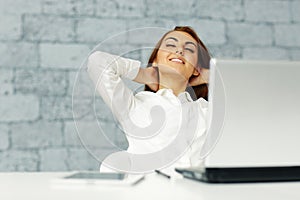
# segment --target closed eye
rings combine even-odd
[[[173,44],[166,44],[166,47],[177,47]]]
[[[192,49],[190,48],[184,48],[187,50],[191,52],[192,53],[196,52]]]

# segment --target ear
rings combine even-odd
[[[193,74],[192,75],[197,76],[201,75],[200,74],[198,70],[196,69],[198,68],[194,68]]]
[[[156,59],[157,58],[155,58],[152,64],[152,66],[158,66]]]

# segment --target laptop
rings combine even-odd
[[[204,145],[202,155],[204,162],[200,166],[192,168],[176,168],[176,171],[180,173],[185,177],[200,181],[214,183],[264,182],[269,181],[300,181],[300,62],[282,61],[257,61],[215,60],[216,66],[211,71],[210,80],[210,126],[208,129],[208,136]]]

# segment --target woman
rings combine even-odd
[[[206,135],[207,122],[206,118],[208,105],[207,100],[207,88],[210,60],[209,52],[197,35],[190,27],[175,27],[174,29],[166,33],[158,42],[150,57],[147,68],[141,68],[139,61],[124,58],[98,51],[91,54],[88,60],[88,73],[95,84],[96,89],[121,125],[126,135],[129,146],[124,156],[129,160],[129,168],[122,168],[126,165],[123,158],[116,158],[122,162],[119,166],[110,166],[114,163],[104,162],[99,171],[112,171],[108,169],[113,167],[113,171],[150,172],[156,169],[162,169],[166,172],[173,173],[175,167],[187,167],[201,164],[200,152]],[[126,87],[121,78],[127,78],[145,85],[145,90],[134,95],[132,91]]]

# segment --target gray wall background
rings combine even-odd
[[[97,109],[101,111],[95,115],[91,107],[93,100],[91,96],[92,86],[88,78],[83,75],[78,81],[78,87],[75,93],[74,106],[81,111],[73,116],[72,109],[72,92],[77,70],[90,51],[100,42],[112,35],[136,28],[153,27],[172,28],[176,25],[190,25],[196,30],[210,49],[214,57],[221,58],[279,60],[300,60],[300,1],[296,0],[217,0],[213,1],[201,0],[180,1],[174,0],[51,0],[16,0],[12,1],[0,0],[0,160],[0,171],[39,171],[98,170],[100,163],[84,149],[78,138],[73,119],[76,119],[80,133],[96,133],[99,129],[94,118],[100,119],[101,126],[113,142],[125,148],[127,144],[122,134],[116,125],[110,113],[101,100],[97,98]],[[140,36],[126,34],[122,40],[114,40],[106,51],[138,49],[128,56],[145,61],[149,52],[142,49],[153,36],[144,32]],[[102,137],[94,143],[98,158],[103,158],[115,149]]]

